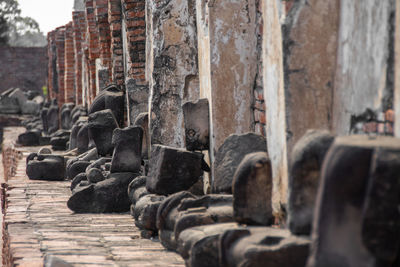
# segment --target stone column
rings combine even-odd
[[[65,68],[65,50],[64,52],[65,46],[65,27],[63,26],[56,29],[56,60],[57,70],[58,88],[58,92],[56,95],[58,101],[58,105],[61,107],[65,102],[64,98],[65,90],[64,92],[65,86],[64,74]]]
[[[286,103],[288,152],[291,153],[292,148],[299,138],[304,135],[308,129],[330,129],[332,117],[332,104],[335,72],[336,68],[337,52],[337,45],[340,9],[340,0],[329,0],[325,1],[311,0],[308,1],[302,0],[294,3],[291,8],[287,16],[284,26],[284,34],[283,38],[284,52],[284,70]]]
[[[75,88],[75,104],[78,105],[82,104],[83,83],[82,82],[82,60],[83,50],[82,46],[83,38],[83,33],[85,29],[84,12],[80,10],[75,9],[73,13],[73,31],[74,29],[73,38],[74,42],[75,60],[74,86]]]
[[[257,63],[256,8],[256,0],[235,1],[229,0],[207,2],[197,0],[197,9],[199,32],[199,68],[201,73],[200,84],[202,96],[208,96],[211,110],[210,114],[211,134],[211,159],[213,154],[230,134],[235,133],[240,134],[254,130],[254,120],[251,107],[257,70]]]
[[[393,87],[391,79],[392,71],[390,62],[391,58],[390,54],[393,47],[392,39],[394,26],[393,21],[395,10],[394,0],[381,1],[379,0],[342,0],[341,5],[340,24],[337,63],[334,91],[333,114],[333,127],[334,132],[340,135],[345,135],[354,130],[355,122],[353,118],[365,112],[369,109],[373,113],[384,112],[393,91]]]
[[[52,31],[47,34],[48,47],[48,81],[47,85],[48,89],[48,100],[52,99],[50,98],[55,98],[58,91],[58,80],[57,65],[56,44],[55,40],[56,36],[56,31]]]
[[[75,78],[74,79],[75,73],[75,54],[74,49],[73,32],[73,28],[72,21],[66,25],[65,36],[65,72],[64,76],[65,82],[64,80],[65,85],[64,96],[65,102],[75,102],[75,90],[74,86]]]
[[[96,95],[96,66],[95,61],[99,56],[100,51],[98,41],[99,40],[98,35],[98,29],[95,17],[94,0],[86,0],[85,5],[86,3],[85,14],[87,27],[86,28],[87,33],[86,34],[86,41],[88,45],[88,67],[87,65],[88,73],[88,78],[90,87],[88,91],[88,95],[87,97],[89,101],[89,106],[93,100]]]
[[[283,57],[281,24],[279,20],[278,0],[263,0],[263,19],[264,23],[263,32],[263,43],[262,47],[263,51],[262,57],[263,65],[263,70],[264,96],[266,103],[266,132],[268,152],[271,163],[273,178],[273,189],[272,202],[274,213],[280,212],[280,203],[287,203],[288,166],[287,157],[285,97],[284,86]]]
[[[199,96],[199,91],[197,59],[197,44],[195,2],[194,0],[179,0],[167,2],[149,1],[147,11],[151,13],[146,15],[151,18],[149,29],[152,29],[147,34],[147,40],[148,46],[151,51],[147,54],[151,56],[149,64],[150,94],[150,132],[152,144],[161,144],[176,147],[184,147],[184,122],[182,104],[186,101],[192,100],[197,100]]]
[[[108,0],[108,21],[110,25],[111,41],[111,71],[112,81],[120,86],[124,84],[123,54],[123,50],[121,30],[122,16],[121,4],[121,0]]]

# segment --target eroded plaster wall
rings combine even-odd
[[[395,8],[393,0],[384,1],[376,0],[341,0],[340,23],[340,27],[338,41],[338,58],[336,72],[334,91],[333,116],[333,130],[336,134],[345,135],[350,133],[355,125],[353,119],[353,126],[351,120],[352,116],[360,115],[369,109],[374,112],[384,112],[384,101],[386,93],[393,89],[388,81],[388,71],[390,71],[389,58],[391,47],[392,22]]]
[[[177,0],[179,1],[155,2],[148,2],[147,11],[151,13],[147,15],[147,20],[150,24],[147,29],[147,47],[153,51],[147,53],[147,58],[151,57],[148,66],[148,74],[150,89],[149,109],[150,131],[152,144],[162,144],[177,147],[184,147],[184,124],[182,106],[186,101],[193,101],[199,99],[198,65],[197,67],[197,42],[196,25],[195,0]]]

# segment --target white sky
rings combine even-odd
[[[39,24],[41,30],[46,36],[46,33],[58,27],[66,24],[72,20],[72,12],[73,8],[74,0],[18,0],[19,5],[22,12],[22,16],[27,16],[31,17],[36,20]]]

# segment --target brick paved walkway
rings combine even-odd
[[[182,259],[177,253],[166,251],[158,241],[140,238],[139,229],[134,226],[133,218],[128,214],[74,214],[67,208],[66,202],[71,194],[69,188],[70,182],[58,182],[30,181],[25,175],[25,158],[29,153],[23,150],[23,158],[17,161],[16,175],[8,179],[6,193],[7,205],[3,228],[5,244],[3,248],[4,266],[12,266],[13,262],[16,266],[42,266],[44,257],[48,255],[53,255],[77,266],[185,266]]]

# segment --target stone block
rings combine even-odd
[[[98,93],[88,111],[89,115],[96,112],[107,109],[111,110],[116,120],[119,127],[123,126],[124,114],[124,93],[118,86],[114,85],[110,85]]]
[[[35,146],[39,145],[40,132],[36,131],[28,131],[24,133],[23,133],[18,136],[18,138],[17,142],[23,146]]]
[[[305,266],[309,252],[310,240],[306,238],[294,236],[287,230],[268,227],[247,227],[247,228],[227,230],[220,236],[220,266],[232,267],[235,266],[241,266],[264,267],[264,266],[279,267]],[[193,259],[199,264],[205,256]]]
[[[47,114],[48,130],[49,134],[50,134],[58,130],[59,128],[59,108],[57,104],[57,99],[53,99],[50,106],[48,111]]]
[[[308,130],[304,136],[298,140],[293,149],[290,164],[288,211],[288,225],[291,232],[296,235],[309,235],[311,231],[316,198],[321,174],[321,170],[324,158],[330,146],[334,140],[334,136],[325,130]]]
[[[136,118],[133,125],[142,127],[143,129],[142,148],[142,158],[144,159],[148,159],[150,146],[149,144],[150,140],[149,131],[149,126],[148,113],[140,113]]]
[[[117,128],[113,131],[112,143],[114,148],[112,160],[111,165],[111,172],[139,172],[141,168],[142,141],[143,135],[143,131],[142,127],[132,126],[121,129]]]
[[[326,267],[337,266],[375,266],[375,262],[380,262],[385,266],[393,266],[398,255],[399,241],[398,235],[399,227],[399,213],[396,209],[396,200],[398,208],[399,184],[398,171],[400,163],[398,159],[400,155],[400,139],[388,137],[374,137],[356,135],[344,137],[337,137],[325,157],[315,211],[313,229],[311,254],[307,266],[322,266]]]
[[[68,208],[77,213],[99,213],[122,212],[128,212],[131,204],[127,193],[127,189],[130,182],[140,174],[128,173],[114,173],[107,179],[98,183],[76,188],[67,203]]]
[[[149,166],[150,164],[149,174],[147,180],[146,187],[149,192],[164,195],[175,193],[189,188],[198,181],[198,180],[203,173],[202,168],[203,154],[195,152],[191,152],[181,149],[159,145],[153,145],[150,161]]]
[[[129,184],[128,191],[128,195],[130,200],[133,205],[142,197],[148,194],[150,194],[149,193],[146,188],[146,181],[147,177],[145,176],[140,176],[136,178]]]
[[[30,180],[35,180],[61,181],[65,179],[65,164],[63,156],[51,155],[37,155],[30,159],[27,163],[26,172]]]
[[[227,138],[218,150],[216,154],[213,168],[214,172],[214,181],[212,185],[212,193],[232,193],[232,182],[236,169],[245,156],[250,153],[257,152],[267,152],[267,147],[265,138],[263,136],[253,133],[249,133],[241,135],[233,134]]]
[[[232,203],[233,199],[232,195],[222,195],[210,194],[195,199],[187,198],[182,200],[177,209],[178,212],[174,219],[174,226],[173,230],[174,234],[174,239],[177,240],[183,231],[192,227],[211,224],[219,223],[234,222],[233,213],[233,208]]]
[[[90,162],[88,161],[77,161],[67,166],[66,173],[67,171],[67,177],[70,179],[72,179],[77,175],[81,173],[85,173],[86,169],[90,164]]]
[[[112,111],[109,109],[108,109],[89,114],[88,127],[91,135],[97,148],[98,153],[102,156],[111,155],[112,151],[113,151],[114,147],[112,143],[112,137],[114,129],[118,127],[118,124],[114,116]]]
[[[232,188],[233,192],[233,214],[235,221],[236,221],[242,224],[255,225],[271,225],[273,222],[272,199],[272,177],[271,164],[268,156],[266,152],[257,152],[255,153],[247,154],[237,168],[233,180]]]
[[[104,180],[105,180],[105,176],[103,174],[102,170],[101,170],[97,168],[90,168],[90,169],[86,171],[86,176],[88,181],[93,184],[96,183],[100,182]]]
[[[218,224],[198,226],[186,229],[179,236],[177,243],[177,252],[184,258],[186,265],[191,267],[198,266],[219,266],[220,259],[219,240],[220,236],[227,230],[230,230],[238,228],[238,223],[218,223]]]
[[[164,196],[152,194],[148,194],[141,197],[135,204],[134,213],[135,225],[140,229],[151,230],[149,231],[157,232],[158,230],[156,226],[157,211],[161,203],[166,197]]]
[[[186,102],[182,107],[184,116],[185,130],[185,144],[186,148],[190,151],[199,150],[209,150],[209,106],[208,99],[200,99],[195,102]]]
[[[174,231],[175,221],[178,214],[178,208],[180,204],[183,199],[196,199],[196,196],[187,191],[183,191],[171,195],[166,198],[161,204],[158,209],[157,213],[156,226],[159,231],[159,239],[163,246],[170,250],[175,250],[177,246]]]

